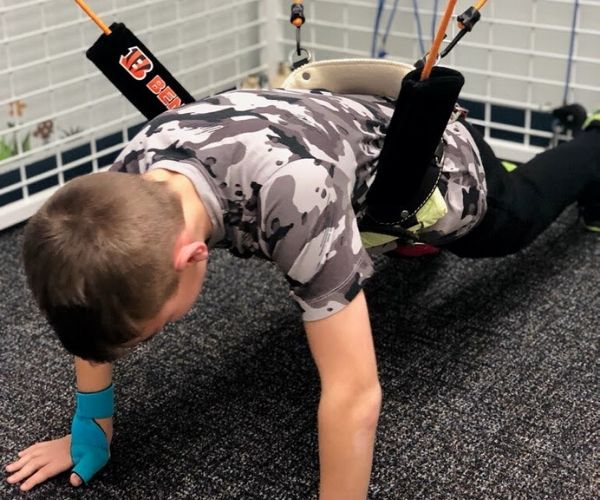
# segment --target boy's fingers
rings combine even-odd
[[[17,464],[18,464],[20,460],[18,460],[6,465],[5,468],[6,471],[11,472],[17,468]]]
[[[23,466],[20,470],[8,478],[7,481],[11,483],[19,482],[26,478],[30,476],[39,469],[46,464],[41,464],[36,461],[32,461]]]
[[[32,455],[27,455],[10,464],[6,465],[6,470],[9,472],[13,472],[20,469],[27,463],[34,458],[36,458]]]
[[[18,456],[21,457],[27,454],[28,454],[38,448],[41,443],[35,443],[27,448],[18,452]]]
[[[40,467],[38,471],[21,485],[21,490],[26,491],[54,476],[62,472],[68,468],[68,464],[61,464],[55,461],[46,464]]]
[[[44,467],[39,470],[19,487],[23,491],[27,491],[37,485],[47,480],[51,475],[47,469],[47,467]]]
[[[82,484],[82,480],[81,479],[77,474],[73,473],[72,472],[70,479],[70,483],[74,486],[79,486]]]

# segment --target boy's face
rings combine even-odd
[[[151,182],[161,182],[178,195],[182,204],[185,226],[176,241],[173,253],[173,266],[179,277],[178,287],[174,295],[167,300],[157,315],[143,324],[141,335],[123,347],[131,347],[148,340],[161,330],[167,323],[180,319],[190,310],[201,291],[206,271],[208,256],[208,248],[206,242],[212,232],[212,224],[209,216],[193,184],[184,175],[159,168],[145,173],[144,178]]]
[[[174,295],[166,301],[162,308],[156,316],[144,324],[141,336],[125,346],[132,347],[141,342],[148,341],[162,329],[166,323],[176,321],[180,319],[192,308],[202,289],[207,266],[207,257],[200,258],[197,256],[191,258],[185,267],[179,271],[179,285]]]

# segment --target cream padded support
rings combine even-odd
[[[341,59],[322,61],[308,64],[299,68],[290,74],[281,86],[286,89],[325,89],[332,92],[344,94],[360,94],[386,96],[394,99],[398,96],[403,78],[415,67],[406,64],[378,59]]]

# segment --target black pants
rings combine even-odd
[[[586,197],[600,199],[600,129],[593,129],[581,133],[571,141],[551,150],[542,153],[510,173],[504,168],[480,133],[469,124],[465,123],[475,140],[481,154],[488,187],[488,211],[478,226],[462,238],[443,247],[462,257],[500,257],[519,251],[530,243],[559,216],[564,209],[576,201]]]

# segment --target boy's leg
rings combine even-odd
[[[571,141],[556,148],[545,152],[510,173],[506,170],[478,131],[466,124],[480,150],[488,184],[488,211],[479,225],[463,238],[444,247],[458,255],[468,257],[491,257],[508,255],[525,247],[556,219],[566,207],[578,200],[600,200],[600,128],[592,128],[581,133]]]

